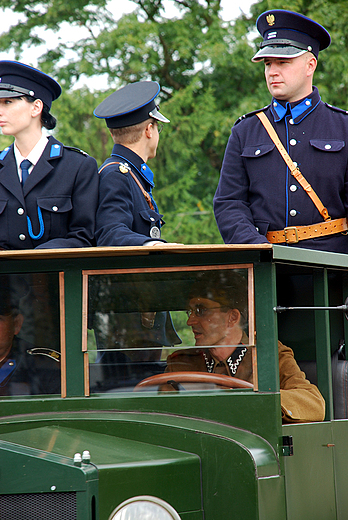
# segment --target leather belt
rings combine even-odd
[[[295,244],[302,240],[304,240],[348,231],[348,227],[347,218],[341,218],[306,226],[290,226],[278,231],[271,231],[267,232],[266,237],[270,243],[280,243]]]

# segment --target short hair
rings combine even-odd
[[[117,128],[109,128],[111,134],[115,144],[130,145],[140,141],[142,135],[145,129],[149,123],[153,123],[156,121],[150,118],[135,125],[125,127]]]
[[[231,309],[238,309],[242,316],[240,325],[244,325],[248,316],[248,283],[246,277],[235,269],[224,270],[206,271],[199,273],[189,292],[189,299],[197,297],[210,299],[219,303],[224,307]]]

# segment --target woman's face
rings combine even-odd
[[[17,98],[0,98],[0,127],[3,135],[11,135],[16,137],[27,132],[32,129],[33,125],[37,125],[37,120],[40,121],[37,116],[42,112],[38,110],[39,104],[36,99],[32,104],[22,97]]]

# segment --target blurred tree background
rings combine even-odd
[[[93,117],[93,110],[109,93],[129,82],[149,79],[158,81],[162,88],[160,98],[161,110],[171,121],[161,135],[157,157],[149,163],[155,174],[155,196],[166,223],[162,233],[166,240],[187,243],[218,243],[222,241],[216,226],[212,208],[212,200],[217,184],[225,147],[233,124],[239,116],[268,104],[270,99],[264,80],[262,63],[254,64],[250,60],[261,39],[254,27],[259,13],[272,8],[285,8],[282,0],[259,0],[252,5],[250,17],[242,14],[232,24],[221,19],[221,0],[166,0],[177,8],[178,16],[167,18],[163,0],[133,0],[136,10],[115,21],[107,8],[108,0],[0,0],[0,12],[9,9],[18,14],[19,22],[0,35],[0,51],[12,51],[20,62],[25,49],[43,49],[36,66],[54,77],[62,84],[63,94],[53,105],[52,112],[59,121],[54,135],[66,144],[84,149],[101,164],[111,151],[112,141],[104,121]],[[328,29],[332,37],[332,44],[320,57],[315,80],[324,101],[348,109],[348,72],[345,63],[348,47],[348,2],[344,0],[288,0],[286,9],[297,11],[316,20]],[[44,49],[49,34],[58,33],[63,28],[68,28],[71,39],[58,39],[54,49]],[[0,149],[11,142],[8,137],[0,136]],[[85,28],[83,39],[77,37],[80,28]],[[100,90],[98,78],[107,86]],[[83,79],[88,80],[89,87],[83,86]]]

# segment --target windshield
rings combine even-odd
[[[88,360],[89,393],[120,391],[131,391],[144,379],[163,373],[191,372],[214,373],[229,377],[233,376],[254,383],[254,368],[256,360],[254,355],[253,272],[251,265],[243,266],[226,266],[222,269],[211,266],[200,268],[172,268],[112,271],[84,272],[87,295],[84,302],[85,312],[83,347]],[[177,385],[172,388],[154,384],[146,387],[160,387],[162,391],[178,390]],[[199,381],[200,388],[206,387],[207,383]]]

